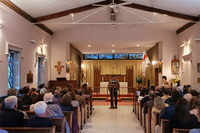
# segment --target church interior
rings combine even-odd
[[[106,132],[104,133],[120,132],[127,133],[136,131],[143,133],[155,133],[152,121],[150,117],[158,117],[158,114],[151,114],[152,107],[147,109],[147,113],[143,115],[143,109],[140,104],[139,97],[136,93],[138,91],[143,92],[138,87],[150,88],[159,86],[160,88],[164,85],[163,80],[164,75],[167,79],[169,88],[173,90],[179,87],[189,86],[200,94],[200,22],[200,0],[169,0],[165,1],[157,0],[130,0],[126,1],[118,0],[42,0],[38,1],[34,0],[0,0],[0,97],[7,95],[7,91],[11,88],[15,88],[19,90],[25,86],[37,88],[42,82],[50,88],[58,86],[64,88],[71,84],[74,89],[79,89],[86,83],[90,92],[90,98],[86,98],[86,105],[82,109],[82,113],[77,109],[80,119],[79,132],[90,133]],[[119,82],[120,88],[117,94],[118,109],[109,109],[111,98],[108,85],[113,77],[113,74]]]

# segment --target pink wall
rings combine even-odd
[[[179,55],[181,66],[181,72],[180,77],[181,81],[181,85],[189,84],[193,85],[191,86],[199,91],[200,85],[198,82],[197,84],[197,78],[200,77],[200,73],[197,72],[197,63],[200,63],[200,42],[197,42],[193,41],[197,38],[200,38],[200,30],[199,23],[196,24],[184,32],[179,35],[178,38],[179,51]],[[190,53],[191,51],[192,53],[192,62],[182,60],[182,56]],[[182,47],[179,46],[185,43],[185,42],[189,42],[188,43],[186,46]]]
[[[26,20],[16,13],[1,3],[0,4],[0,20],[2,24],[2,26],[0,29],[0,86],[1,84],[0,91],[0,96],[6,94],[8,89],[8,58],[6,54],[6,43],[13,44],[23,48],[24,56],[24,57],[21,61],[21,87],[28,85],[32,87],[33,86],[37,86],[37,65],[35,68],[36,56],[36,52],[41,52],[39,46],[40,46],[40,42],[44,42],[48,45],[44,50],[44,54],[46,55],[48,62],[48,76],[50,79],[50,51],[51,47],[50,46],[51,36]],[[31,83],[27,84],[27,73],[31,70],[33,74],[33,83]],[[36,43],[31,43],[30,41],[31,39],[36,40]]]
[[[51,44],[52,46],[52,51],[51,51],[52,55],[51,74],[51,79],[55,79],[56,75],[55,70],[53,67],[57,60],[67,61],[65,60],[70,58],[70,57],[63,52],[69,53],[70,52],[69,48],[66,48],[66,42],[99,42],[121,42],[142,41],[153,41],[157,42],[162,41],[163,45],[163,65],[164,63],[163,71],[163,75],[166,75],[169,79],[173,77],[173,75],[171,75],[171,59],[172,59],[174,55],[178,55],[178,41],[177,36],[175,32],[158,29],[149,26],[141,25],[136,25],[135,27],[131,28],[128,26],[120,25],[122,26],[117,29],[116,29],[108,25],[107,26],[103,25],[104,26],[98,25],[99,26],[93,25],[77,25],[75,26],[70,28],[62,31],[56,32],[53,35]],[[61,51],[64,56],[61,55],[61,53],[57,53],[56,51]],[[60,75],[64,76],[65,74],[63,73]],[[54,55],[52,52],[54,49]],[[64,50],[67,49],[66,51]]]

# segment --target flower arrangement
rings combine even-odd
[[[142,77],[140,74],[136,79],[136,81],[139,85],[140,84],[143,82]]]
[[[180,78],[179,80],[176,76],[176,78],[172,78],[171,81],[172,86],[175,88],[178,86],[180,86]]]

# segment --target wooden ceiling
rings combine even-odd
[[[15,5],[15,4],[8,0],[1,0],[1,2],[19,14],[25,18],[29,21],[37,24],[34,25],[36,25],[51,35],[54,33],[47,27],[43,24],[38,24],[44,21],[45,21],[62,17],[66,16],[72,13],[78,13],[93,9],[98,8],[99,7],[93,6],[91,4],[84,6],[68,10],[43,16],[35,18],[34,18]],[[186,20],[189,20],[190,22],[183,26],[178,29],[177,29],[176,33],[179,34],[196,23],[198,20],[199,22],[199,16],[193,16],[185,14],[178,13],[166,10],[156,8],[142,5],[134,3],[127,5],[124,6],[131,8],[137,9],[149,12],[155,12],[160,14],[164,14],[173,17]],[[95,4],[107,5],[109,4],[113,1],[111,0],[107,0],[105,1],[100,2],[96,3],[92,3]],[[126,1],[116,0],[115,0],[115,4],[116,2],[117,4],[125,2]]]

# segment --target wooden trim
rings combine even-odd
[[[35,23],[49,20],[54,19],[61,17],[66,16],[72,13],[77,13],[93,9],[98,8],[100,7],[96,6],[92,6],[92,4],[88,5],[72,9],[56,13],[55,13],[48,15],[40,17],[38,17],[33,19],[33,23],[34,21]],[[102,2],[95,3],[95,4],[99,4],[106,5],[111,3],[107,1],[106,1],[102,1]]]
[[[195,21],[199,21],[199,18],[194,16],[184,14],[180,13],[178,13],[170,11],[165,10],[152,7],[142,5],[133,3],[132,4],[126,5],[124,6],[137,9],[150,12],[154,12],[162,14],[165,14],[169,16],[178,18],[182,19]]]
[[[192,26],[196,24],[196,22],[190,22],[186,24],[181,27],[176,31],[177,35],[181,33],[186,30]]]
[[[1,2],[8,7],[17,13],[30,22],[33,22],[34,18],[21,9],[13,3],[11,1],[7,0],[1,0],[0,2]],[[53,34],[53,30],[52,32],[49,28],[42,24],[35,24],[35,25],[44,31],[51,35]]]

